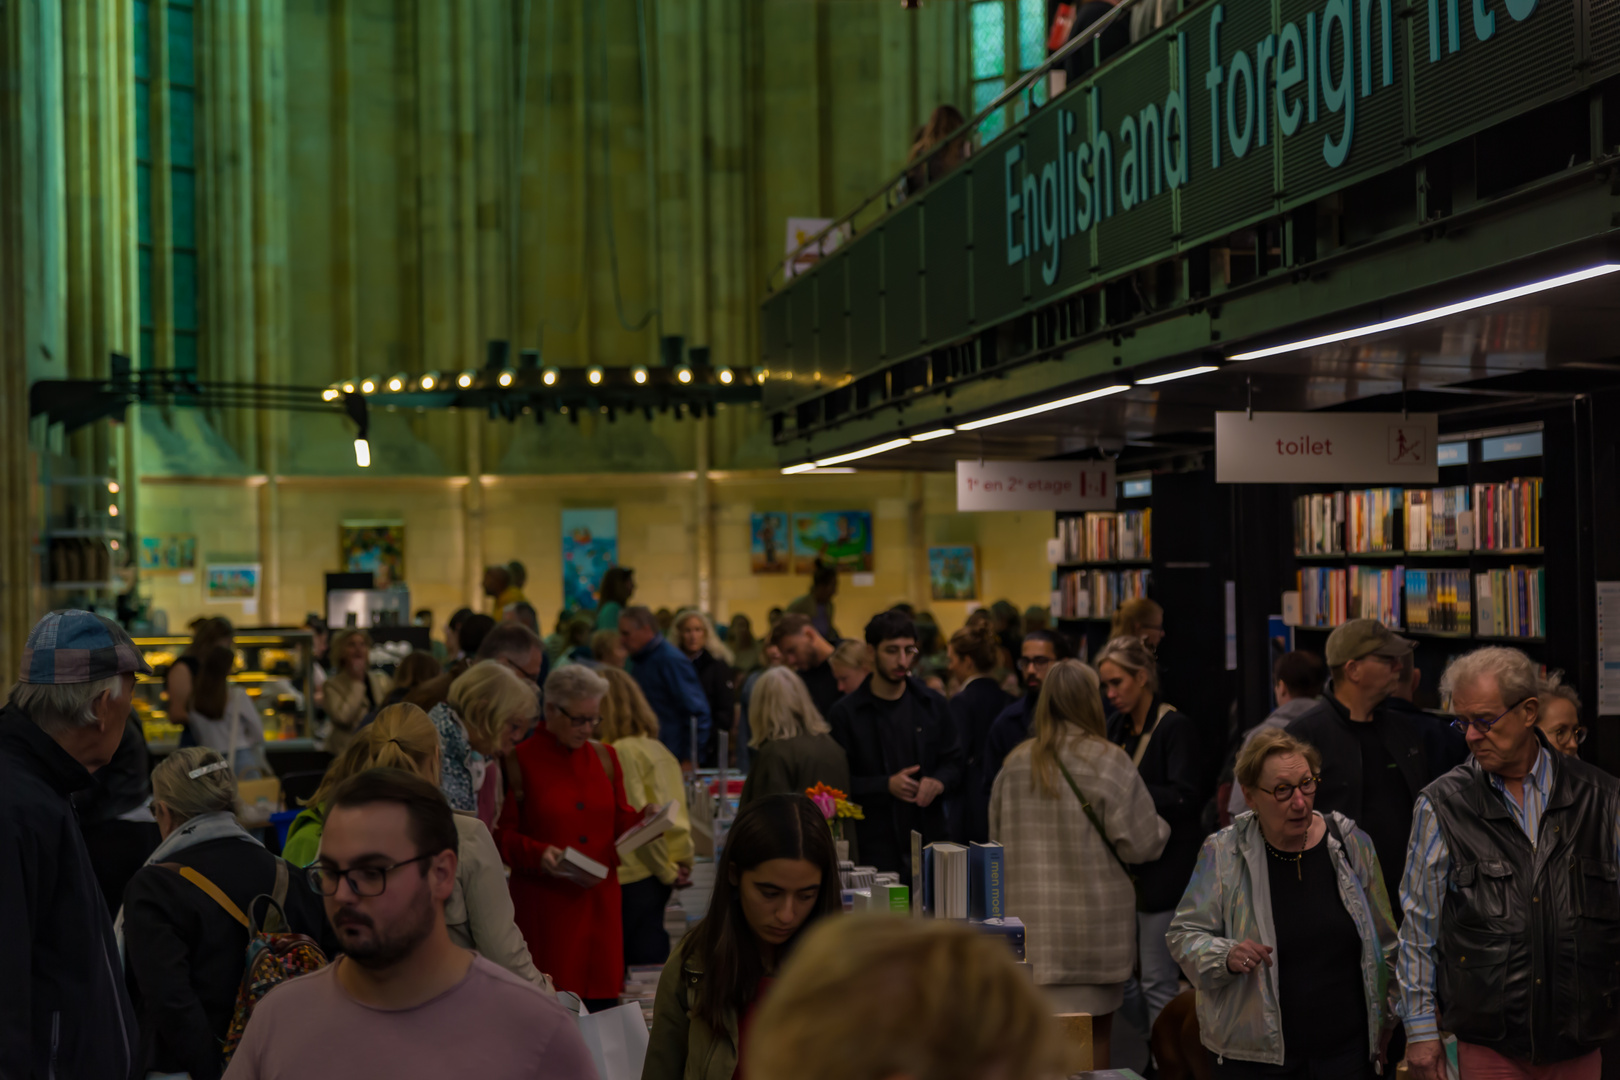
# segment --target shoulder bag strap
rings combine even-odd
[[[248,918],[230,898],[210,880],[192,867],[170,862],[159,864],[172,871],[193,884],[212,899],[229,915],[240,924],[252,931],[252,927]]]
[[[617,772],[605,744],[598,740],[587,740],[598,758],[604,773],[609,778],[610,784]]]
[[[1167,714],[1175,710],[1171,704],[1161,702],[1155,716],[1152,726],[1145,730],[1132,757],[1132,764],[1139,768],[1143,759],[1152,736],[1158,725]]]
[[[1108,836],[1099,817],[1059,756],[1054,753],[1054,759],[1065,780],[1077,798],[1085,815],[1095,829],[1112,856],[1129,875],[1130,869],[1119,856],[1113,842]]]

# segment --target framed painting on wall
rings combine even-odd
[[[977,580],[976,548],[966,545],[932,546],[928,550],[931,600],[969,601],[978,599]]]
[[[373,572],[375,581],[374,587],[378,589],[388,588],[405,580],[404,523],[396,520],[369,520],[365,521],[345,521],[340,524],[340,562],[348,573]]]
[[[811,574],[818,562],[830,563],[841,572],[866,573],[873,570],[872,517],[870,511],[833,511],[829,512],[797,513],[793,514],[793,551],[794,571],[799,574]]]
[[[788,515],[784,512],[765,512],[751,514],[751,561],[753,574],[786,574],[790,565]]]
[[[617,563],[617,509],[564,509],[561,513],[563,596],[565,609],[594,611],[599,605],[601,583],[607,569]]]
[[[208,602],[231,602],[256,601],[259,587],[260,564],[209,564],[206,569],[206,593]]]
[[[140,537],[137,554],[139,569],[144,572],[179,571],[196,569],[197,538],[193,535],[185,534]]]

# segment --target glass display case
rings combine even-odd
[[[241,686],[260,711],[268,748],[295,749],[312,747],[315,707],[311,674],[313,666],[313,635],[305,628],[240,628],[233,639],[238,662],[229,680]],[[165,683],[168,671],[190,644],[190,636],[134,636],[134,644],[154,670],[154,675],[139,677],[133,703],[150,749],[160,754],[177,748],[183,728],[169,720]]]

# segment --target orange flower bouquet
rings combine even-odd
[[[845,840],[843,820],[864,820],[864,812],[860,806],[850,801],[845,793],[822,783],[818,783],[804,792],[821,811],[827,820],[835,840]]]

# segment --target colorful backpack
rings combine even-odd
[[[275,887],[272,894],[261,894],[252,900],[247,915],[217,886],[194,868],[174,863],[161,864],[194,884],[218,904],[227,914],[247,928],[249,934],[244,971],[232,1017],[222,1048],[224,1064],[228,1065],[241,1040],[254,1008],[272,988],[282,983],[325,966],[328,961],[320,946],[310,937],[288,931],[284,907],[288,883],[288,863],[277,858]],[[264,922],[260,923],[253,914],[262,899],[269,905]]]

